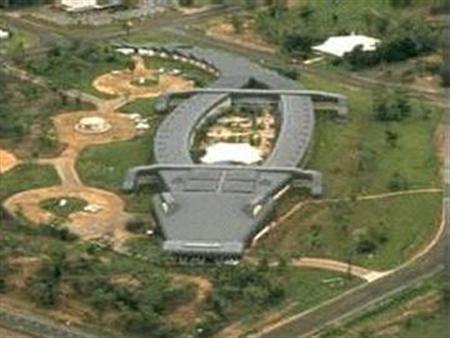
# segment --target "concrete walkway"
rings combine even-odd
[[[371,282],[376,280],[384,276],[390,272],[385,270],[384,272],[367,269],[363,267],[354,265],[339,261],[327,259],[319,258],[313,258],[305,257],[293,261],[291,265],[298,267],[316,268],[339,272],[347,274],[366,280],[367,282]]]

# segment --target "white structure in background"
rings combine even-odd
[[[7,39],[10,37],[10,32],[6,30],[0,29],[0,40]]]
[[[113,6],[117,6],[122,4],[122,0],[59,0],[59,5],[67,11],[70,12],[76,12],[93,9],[99,9]]]
[[[377,46],[381,41],[378,39],[370,37],[363,35],[357,35],[353,33],[351,35],[343,36],[336,36],[328,38],[323,44],[312,47],[313,50],[338,57],[342,57],[346,53],[353,51],[354,47],[361,46],[363,51],[372,51],[376,50]]]
[[[256,163],[262,160],[261,152],[256,148],[246,143],[225,143],[221,142],[210,146],[206,150],[206,155],[201,158],[202,163],[210,164],[219,163],[230,162],[246,164],[251,164]]]

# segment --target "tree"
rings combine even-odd
[[[383,60],[390,62],[402,61],[411,57],[414,57],[422,53],[433,51],[436,47],[437,42],[437,38],[431,27],[420,18],[415,16],[402,19],[395,27],[389,31],[385,38],[381,43],[379,47]]]
[[[306,31],[300,31],[298,32],[285,33],[282,38],[281,44],[283,49],[289,53],[295,53],[306,54],[310,52],[312,47],[319,39],[314,33]]]
[[[245,0],[244,7],[246,10],[250,11],[256,9],[257,6],[256,1],[257,0]]]
[[[397,132],[390,130],[385,130],[385,139],[387,144],[393,148],[396,148],[398,144],[397,143],[399,136]]]
[[[300,18],[306,22],[307,24],[314,13],[316,9],[309,4],[306,4],[301,7],[299,13]]]
[[[194,2],[193,0],[179,0],[179,4],[180,6],[189,7],[193,6]]]
[[[395,172],[388,183],[388,189],[391,191],[401,191],[408,190],[409,184],[409,183],[406,177],[405,177],[401,174],[397,172]]]
[[[332,204],[330,208],[331,215],[335,226],[344,233],[346,233],[351,220],[350,218],[353,212],[351,202],[347,200],[341,199]]]
[[[412,0],[390,0],[390,3],[392,7],[397,8],[402,7],[407,7],[411,5],[412,4]]]
[[[380,121],[401,121],[409,117],[412,113],[412,109],[410,99],[408,92],[402,89],[387,90],[380,89],[374,94],[373,107],[374,114],[376,119]]]
[[[243,27],[243,23],[242,19],[239,15],[235,14],[233,14],[230,19],[230,21],[235,33],[238,34],[242,33]]]
[[[443,61],[440,68],[439,74],[441,78],[442,84],[445,88],[450,86],[450,42],[446,40],[450,34],[450,27],[445,27],[442,32],[441,34],[440,41],[440,47],[442,51],[442,57]]]
[[[6,262],[3,257],[1,257],[0,266],[0,293],[2,293],[6,291],[7,287],[6,278],[10,271],[10,267],[9,266]]]
[[[41,267],[29,281],[29,288],[32,298],[41,305],[46,306],[53,306],[57,304],[59,293],[59,286],[63,273],[63,269],[66,264],[66,259],[65,252],[60,250],[59,248],[55,248],[51,253],[50,259],[42,263]]]
[[[370,51],[364,51],[362,46],[360,45],[354,48],[351,52],[345,53],[343,57],[343,61],[351,65],[353,70],[357,70],[366,68],[374,66],[380,63],[381,59],[381,55],[378,50]]]

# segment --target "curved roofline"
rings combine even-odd
[[[192,64],[214,72],[219,78],[208,88],[176,93],[165,94],[166,101],[171,95],[184,94],[191,95],[171,112],[159,126],[153,142],[153,150],[157,164],[150,166],[142,166],[130,169],[124,183],[124,190],[133,190],[140,175],[150,174],[160,177],[169,192],[155,199],[157,219],[165,238],[163,249],[169,252],[199,255],[240,255],[254,234],[264,225],[271,213],[274,195],[293,180],[310,188],[316,195],[321,193],[321,176],[319,172],[303,170],[297,167],[306,156],[312,140],[315,121],[312,96],[320,96],[338,101],[340,106],[346,107],[346,98],[338,94],[304,90],[300,84],[273,71],[261,67],[241,57],[202,48],[150,47],[139,45],[126,45],[122,49],[146,55],[154,55]],[[219,165],[209,166],[194,164],[190,154],[191,138],[201,121],[217,113],[215,109],[226,100],[240,94],[249,94],[259,96],[273,95],[278,98],[280,128],[277,140],[269,157],[259,167],[249,166]],[[268,89],[250,89],[245,87],[253,81],[264,85]]]

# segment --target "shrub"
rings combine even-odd
[[[391,191],[398,191],[407,190],[409,186],[409,183],[406,177],[397,172],[395,172],[392,176],[388,184],[388,189]]]
[[[142,234],[146,232],[149,228],[149,227],[146,221],[141,218],[137,217],[135,217],[126,222],[126,229],[131,232],[134,233]]]
[[[56,260],[52,260],[44,263],[41,267],[31,279],[30,279],[28,284],[31,297],[39,304],[45,306],[52,306],[56,305],[58,299],[59,291],[59,285],[62,273],[62,269],[61,262],[57,262]]]
[[[388,90],[390,91],[381,90],[374,95],[373,108],[374,113],[377,120],[382,121],[401,121],[407,118],[411,115],[412,108],[409,96],[407,92],[401,89],[394,90]]]
[[[376,251],[378,247],[377,243],[373,240],[365,238],[360,240],[356,243],[355,251],[359,254],[372,254]]]
[[[7,289],[7,286],[6,279],[11,270],[10,266],[7,263],[2,256],[1,258],[0,256],[1,261],[0,262],[0,293],[4,293]]]

